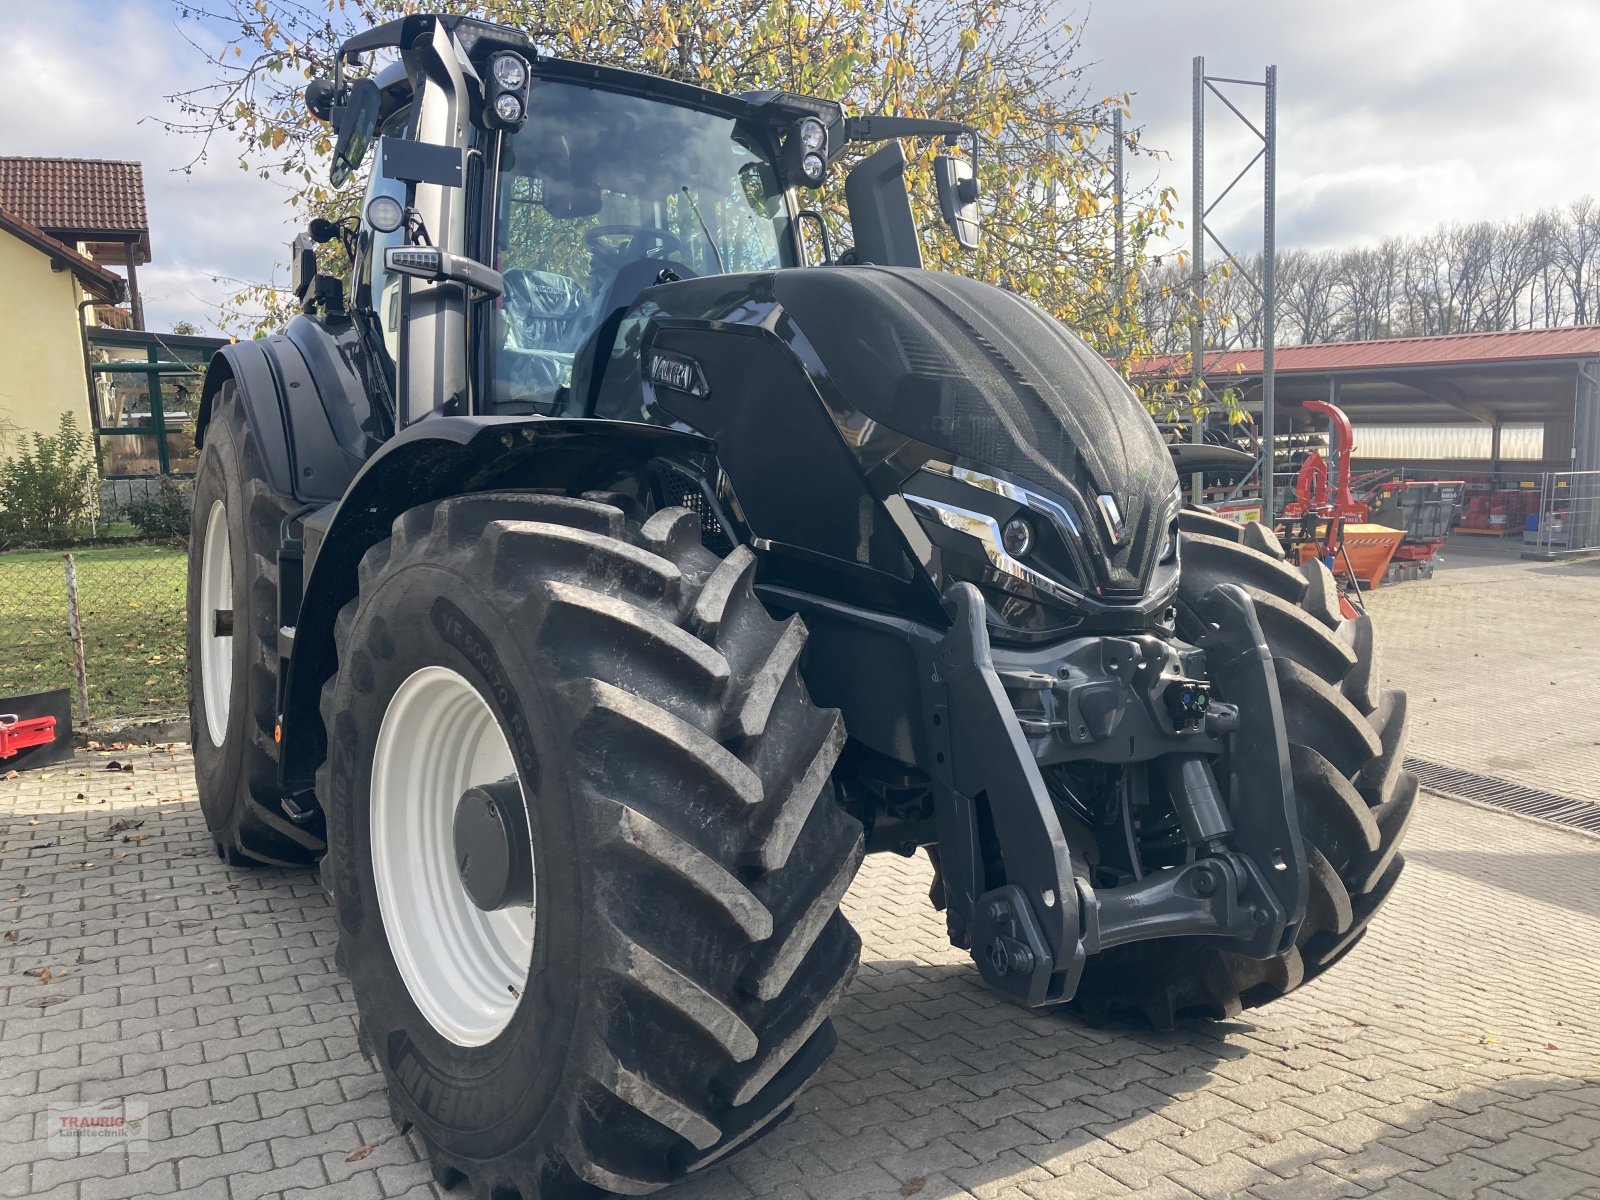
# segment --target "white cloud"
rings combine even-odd
[[[214,330],[220,303],[238,287],[230,279],[269,279],[293,233],[285,186],[240,170],[231,144],[185,173],[199,146],[193,138],[164,131],[157,117],[173,114],[164,96],[208,80],[208,67],[202,56],[179,35],[167,4],[108,5],[80,0],[56,0],[52,3],[7,8],[8,66],[0,75],[0,153],[137,160],[142,162],[154,260],[138,271],[148,327],[163,331],[181,319]],[[188,27],[190,37],[203,37],[203,31]]]

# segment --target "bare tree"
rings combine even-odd
[[[1278,344],[1379,339],[1600,323],[1600,202],[1587,195],[1567,205],[1502,222],[1452,223],[1421,237],[1389,238],[1376,245],[1337,251],[1286,250],[1277,256]],[[1203,322],[1208,350],[1259,346],[1263,335],[1260,255],[1216,267],[1208,281]],[[1190,284],[1186,269],[1170,262],[1141,271],[1139,300],[1142,319],[1162,352],[1181,353],[1188,348]]]
[[[1280,328],[1286,341],[1309,343],[1329,341],[1335,337],[1335,322],[1342,298],[1336,289],[1341,256],[1333,252],[1313,252],[1293,250],[1277,256],[1277,294],[1280,304]]]
[[[1600,270],[1600,207],[1592,197],[1586,195],[1572,202],[1563,210],[1550,214],[1551,222],[1547,246],[1551,263],[1563,286],[1572,324],[1590,324],[1597,317],[1596,298],[1597,274]]]
[[[1409,331],[1396,320],[1396,302],[1400,293],[1405,247],[1398,239],[1388,239],[1376,247],[1347,251],[1338,256],[1334,282],[1340,299],[1332,340],[1371,340],[1405,335]]]

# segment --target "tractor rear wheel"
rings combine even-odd
[[[723,560],[701,546],[697,515],[667,508],[638,525],[607,499],[498,492],[463,496],[409,510],[361,563],[358,595],[337,621],[338,672],[322,696],[330,752],[317,780],[331,843],[324,864],[340,931],[338,959],[353,983],[363,1048],[384,1071],[397,1124],[417,1131],[442,1184],[469,1180],[477,1196],[547,1200],[651,1192],[739,1147],[780,1119],[836,1041],[828,1017],[853,976],[861,943],[838,906],[862,858],[862,828],[835,803],[828,777],[845,737],[838,712],[813,707],[797,672],[805,626],[771,619],[751,589],[754,557],[741,546]]]
[[[1272,531],[1255,522],[1239,527],[1201,509],[1180,514],[1181,573],[1177,634],[1192,642],[1205,630],[1193,607],[1197,599],[1219,583],[1237,583],[1250,594],[1275,664],[1286,723],[1294,785],[1311,880],[1307,911],[1295,944],[1281,957],[1263,961],[1240,957],[1205,939],[1172,939],[1128,945],[1090,958],[1073,1007],[1090,1019],[1103,1019],[1119,1011],[1142,1014],[1160,1028],[1186,1015],[1226,1018],[1276,999],[1325,971],[1352,950],[1397,882],[1403,862],[1398,848],[1414,808],[1418,781],[1403,767],[1407,725],[1405,693],[1380,689],[1371,619],[1366,613],[1347,616],[1331,572],[1319,561],[1292,567]]]
[[[320,836],[289,821],[280,808],[277,781],[278,566],[276,560],[280,526],[295,504],[272,491],[233,380],[221,384],[205,434],[193,495],[187,597],[187,631],[191,737],[201,807],[220,857],[234,864],[300,865],[314,861],[324,848]]]

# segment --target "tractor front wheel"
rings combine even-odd
[[[861,827],[835,803],[828,777],[845,735],[837,713],[812,706],[797,672],[804,625],[770,618],[751,589],[754,558],[741,547],[722,560],[701,546],[696,515],[669,508],[638,525],[610,502],[527,493],[461,496],[408,511],[361,563],[359,593],[337,622],[338,674],[323,692],[329,754],[317,782],[331,841],[324,865],[340,929],[339,962],[353,983],[363,1048],[384,1071],[397,1123],[418,1132],[441,1183],[469,1179],[477,1196],[547,1200],[650,1192],[738,1147],[779,1120],[835,1043],[828,1017],[853,975],[861,943],[838,906],[862,858]]]

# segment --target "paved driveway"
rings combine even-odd
[[[842,1046],[783,1128],[731,1162],[667,1194],[675,1200],[757,1197],[959,1197],[1332,1197],[1600,1197],[1600,841],[1455,802],[1425,799],[1409,841],[1411,866],[1386,913],[1343,969],[1279,1004],[1229,1024],[1189,1024],[1170,1034],[1096,1029],[1010,1007],[979,987],[927,904],[924,860],[870,859],[846,903],[865,940],[863,968],[837,1019]],[[357,1052],[349,991],[332,969],[333,920],[311,875],[230,869],[215,859],[196,805],[187,750],[83,754],[73,766],[0,783],[0,1195],[90,1199],[174,1194],[246,1200],[261,1196],[420,1197],[437,1194],[411,1146],[393,1131],[380,1081]],[[144,1103],[146,1147],[79,1155],[50,1149],[50,1104]]]
[[[1378,628],[1386,683],[1409,690],[1413,720],[1411,754],[1437,762],[1600,803],[1600,558],[1577,562],[1521,562],[1520,544],[1459,535],[1450,539],[1435,578],[1381,589],[1370,597]]]

